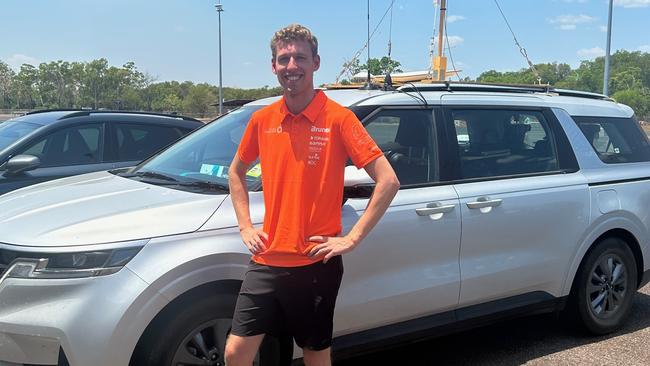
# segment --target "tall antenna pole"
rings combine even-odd
[[[370,59],[370,13],[369,8],[370,4],[370,0],[368,0],[367,3],[367,64],[366,62],[367,70],[367,81],[366,83],[363,87],[363,89],[368,90],[374,89],[374,85],[373,87],[371,80],[370,65],[369,63]]]
[[[219,94],[219,116],[223,113],[222,80],[222,59],[221,36],[221,12],[223,12],[223,7],[220,1],[215,6],[216,10],[218,13],[218,36],[219,58],[219,90],[218,88]]]
[[[609,80],[610,56],[611,36],[612,20],[612,16],[613,0],[609,0],[609,6],[608,25],[606,49],[604,64],[604,75],[603,94],[609,97]]]

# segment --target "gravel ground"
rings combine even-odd
[[[650,284],[637,293],[631,313],[624,328],[613,334],[601,337],[587,337],[565,327],[551,315],[527,317],[424,342],[416,343],[337,363],[336,366],[368,365],[468,365],[495,366],[522,365],[538,366],[543,365],[586,365],[595,366],[650,365]]]

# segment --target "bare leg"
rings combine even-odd
[[[306,366],[331,366],[331,347],[320,351],[316,351],[305,348],[303,348],[303,358]]]
[[[265,335],[263,334],[247,337],[236,336],[231,334],[227,340],[225,350],[225,361],[228,366],[251,366]]]

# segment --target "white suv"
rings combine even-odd
[[[357,250],[344,257],[345,272],[335,314],[334,358],[342,358],[356,352],[394,342],[407,341],[507,316],[561,310],[594,334],[616,331],[628,314],[635,291],[650,280],[649,241],[650,215],[650,146],[631,109],[600,95],[547,88],[454,84],[420,84],[394,91],[328,90],[327,95],[355,112],[393,165],[402,186],[383,219]],[[250,256],[242,243],[227,186],[227,170],[251,113],[276,99],[250,103],[200,129],[132,170],[93,173],[49,182],[16,191],[0,197],[0,361],[37,365],[110,366],[145,365],[223,365],[223,349],[239,285]],[[342,205],[344,230],[349,229],[365,208],[373,188],[367,176],[352,166],[346,168],[346,198]],[[267,339],[255,363],[273,366],[290,360],[293,346],[284,339]],[[264,217],[259,165],[248,171],[252,220],[258,225]]]

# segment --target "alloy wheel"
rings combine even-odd
[[[590,277],[588,281],[586,294],[587,300],[590,304],[591,313],[597,318],[602,319],[608,319],[614,316],[620,308],[626,296],[628,290],[627,285],[628,270],[623,261],[617,254],[606,252],[598,259],[592,268]]]
[[[221,366],[225,365],[224,355],[226,340],[230,330],[232,319],[214,319],[200,325],[194,329],[183,339],[175,353],[171,366]],[[257,356],[254,363],[255,366],[259,365],[259,356]]]

